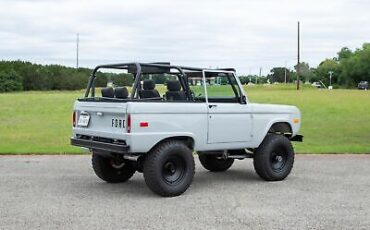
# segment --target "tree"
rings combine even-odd
[[[364,43],[361,49],[357,49],[352,55],[347,58],[340,60],[340,68],[341,70],[339,78],[340,83],[346,85],[347,87],[351,87],[355,86],[360,81],[365,80],[370,81],[370,43]]]
[[[337,53],[338,57],[336,59],[339,61],[341,61],[345,59],[350,58],[353,54],[351,50],[347,47],[344,47]]]
[[[293,72],[288,69],[284,67],[275,67],[270,70],[270,74],[266,77],[271,80],[269,81],[272,82],[281,82],[281,83],[285,82],[285,72],[286,70],[286,74],[287,82],[291,82],[292,80],[292,76]]]
[[[316,78],[315,74],[315,70],[314,68],[310,68],[309,64],[305,62],[301,62],[299,66],[300,80],[303,81],[309,82]],[[298,70],[297,65],[294,66],[294,67],[297,73]]]
[[[239,75],[239,79],[241,83],[241,84],[245,85],[246,84],[249,82],[249,78],[247,76],[243,75],[241,75],[240,77]]]
[[[332,77],[333,75],[332,82],[333,84],[338,83],[338,77],[340,74],[340,72],[339,63],[333,59],[327,59],[323,61],[322,61],[317,68],[316,71],[317,80],[320,80],[324,82],[324,84],[329,84],[329,71],[331,71],[333,72]]]
[[[19,91],[23,89],[22,82],[22,77],[19,75],[13,70],[12,70],[8,72],[2,71],[0,73],[0,92],[4,92]]]

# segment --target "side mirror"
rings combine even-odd
[[[244,95],[242,95],[241,100],[241,104],[246,104],[247,103],[246,98],[246,96]]]

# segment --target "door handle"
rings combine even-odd
[[[213,104],[209,104],[209,106],[208,104],[209,108],[217,107],[217,105]]]

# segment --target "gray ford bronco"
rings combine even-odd
[[[303,137],[298,134],[301,122],[300,110],[293,106],[251,103],[248,99],[234,69],[209,69],[177,66],[166,63],[123,63],[97,66],[91,74],[84,97],[77,100],[74,105],[71,144],[88,149],[92,152],[92,166],[97,176],[106,182],[113,183],[126,182],[137,172],[142,172],[147,186],[154,192],[162,196],[176,196],[185,192],[192,182],[195,166],[193,152],[197,153],[202,166],[212,172],[225,171],[231,167],[235,159],[253,158],[255,171],[265,181],[279,181],[287,177],[293,167],[294,153],[291,141],[302,141]],[[102,71],[123,72],[134,84],[128,88],[122,85],[109,84],[113,87],[96,88],[99,75]],[[162,88],[163,96],[157,90]]]

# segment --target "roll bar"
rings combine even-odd
[[[131,93],[130,98],[133,99],[138,96],[138,91],[140,88],[140,84],[141,74],[150,73],[153,69],[158,71],[157,73],[162,71],[164,73],[171,73],[170,69],[175,69],[180,73],[177,73],[179,78],[180,83],[185,91],[187,98],[192,99],[192,95],[189,86],[186,71],[202,71],[207,69],[202,68],[192,67],[178,66],[172,65],[169,63],[158,63],[160,62],[152,63],[144,63],[133,62],[129,63],[123,63],[100,65],[95,67],[89,79],[85,93],[85,98],[89,96],[90,92],[92,97],[95,97],[95,83],[96,74],[99,69],[125,69],[132,72],[135,75],[133,88]],[[217,69],[215,70],[227,71],[231,71],[235,72],[235,69],[229,68],[223,69]]]

